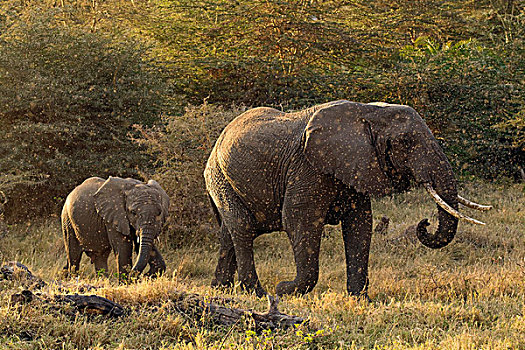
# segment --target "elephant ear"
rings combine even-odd
[[[129,220],[127,216],[126,205],[125,191],[141,182],[131,179],[124,179],[110,176],[98,190],[94,195],[94,199],[96,211],[103,219],[107,225],[111,226],[124,235],[130,235]]]
[[[321,109],[314,113],[307,124],[304,135],[304,152],[308,161],[324,173],[332,175],[347,185],[362,193],[367,193],[371,195],[383,195],[390,192],[390,181],[382,169],[378,159],[378,151],[374,145],[374,141],[368,121],[363,117],[374,110],[366,105],[346,101],[341,103],[331,105]]]
[[[169,196],[167,194],[157,181],[153,180],[149,180],[147,184],[151,187],[155,188],[159,193],[161,198],[161,202],[163,217],[165,219],[167,219],[170,202]]]

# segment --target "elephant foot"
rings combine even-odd
[[[159,271],[153,272],[148,271],[147,273],[144,273],[144,277],[151,278],[157,278],[163,275],[163,271]]]
[[[115,274],[115,275],[118,279],[119,284],[126,285],[127,285],[131,284],[135,282],[139,279],[141,274],[135,271],[126,270],[121,272],[120,271]]]
[[[216,268],[213,279],[211,283],[211,287],[229,287],[229,288],[234,286],[234,278],[236,270],[235,266],[225,266],[219,263]]]
[[[71,266],[68,264],[66,264],[63,268],[61,272],[58,274],[63,278],[69,278],[73,277],[78,276],[79,267],[77,266]]]
[[[356,297],[358,301],[364,301],[368,303],[371,303],[372,301],[368,295],[367,292],[362,292],[360,293],[350,293],[350,295]]]
[[[249,285],[245,283],[241,283],[240,286],[243,291],[248,293],[255,292],[256,296],[260,298],[264,297],[268,294],[267,293],[263,287],[261,286],[259,280],[255,285],[251,284]]]
[[[214,288],[233,288],[234,286],[234,282],[232,281],[223,281],[216,278],[213,278],[211,282],[211,287]]]
[[[363,300],[369,302],[371,302],[371,300],[367,293],[368,287],[368,277],[363,277],[352,283],[347,283],[347,291],[350,296],[354,296],[355,297],[359,300]]]
[[[159,277],[164,274],[165,270],[166,272],[166,268],[164,265],[163,269],[161,266],[161,268],[155,267],[156,268],[150,267],[150,268],[145,274],[144,272],[144,276],[154,278]]]
[[[71,271],[70,270],[67,266],[63,268],[61,272],[59,272],[59,276],[62,278],[67,279],[72,277],[75,276],[75,272]]]
[[[283,281],[278,284],[276,288],[276,292],[277,296],[288,294],[296,294],[303,295],[311,291],[314,287],[316,283],[299,283],[295,281]]]

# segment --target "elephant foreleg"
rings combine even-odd
[[[88,255],[91,259],[95,267],[95,271],[99,274],[106,276],[108,275],[108,265],[107,260],[109,256],[109,249],[107,252],[99,253],[92,253]]]
[[[319,274],[319,252],[322,229],[323,225],[319,224],[316,228],[314,224],[300,228],[300,234],[296,233],[288,234],[291,240],[296,266],[296,278],[292,281],[284,281],[279,283],[276,288],[276,295],[291,294],[304,294],[309,292],[314,288],[317,283]]]
[[[233,242],[230,234],[224,224],[220,228],[219,238],[220,242],[219,257],[214,278],[211,284],[213,287],[222,286],[232,287],[234,283],[234,277],[237,267],[235,252]]]
[[[347,290],[350,295],[363,296],[368,299],[367,293],[368,281],[368,264],[372,230],[372,215],[370,197],[360,194],[355,194],[352,199],[354,203],[343,216],[342,221],[342,231],[345,248],[345,252],[347,268]]]
[[[304,294],[310,292],[317,284],[319,273],[319,254],[321,237],[327,212],[336,195],[333,185],[330,180],[319,174],[313,169],[301,167],[294,177],[288,182],[285,198],[283,204],[282,219],[283,227],[291,241],[296,267],[296,276],[294,280],[281,282],[276,286],[276,295],[299,293]],[[300,178],[304,181],[295,181]]]
[[[116,257],[117,262],[117,266],[119,278],[123,275],[127,275],[131,271],[133,248],[133,243],[130,236],[126,236],[119,233],[112,229],[108,229],[108,236],[109,244],[114,253]],[[109,246],[108,249],[109,252]]]

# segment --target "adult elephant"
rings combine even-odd
[[[309,292],[318,281],[320,243],[323,225],[341,223],[346,256],[347,276],[347,290],[352,295],[366,295],[368,280],[368,261],[372,227],[372,215],[370,197],[386,195],[393,190],[407,190],[412,180],[425,186],[439,204],[439,226],[435,235],[427,232],[428,220],[424,219],[417,225],[417,235],[422,244],[431,248],[441,248],[451,242],[457,230],[458,218],[480,223],[459,213],[456,181],[451,167],[440,146],[423,120],[414,109],[407,106],[379,103],[363,104],[343,100],[327,103],[294,113],[286,113],[270,108],[255,108],[240,115],[224,129],[211,153],[204,173],[207,189],[220,226],[220,249],[218,262],[212,285],[232,285],[236,269],[240,283],[245,289],[254,289],[259,297],[265,294],[255,270],[253,251],[253,239],[263,233],[279,230],[286,231],[291,242],[296,265],[296,278],[292,281],[280,282],[276,288],[277,295]],[[473,207],[488,208],[460,199]]]
[[[111,250],[116,254],[119,275],[130,271],[132,261],[133,245],[138,249],[138,258],[131,270],[141,273],[149,262],[150,267],[147,274],[152,275],[165,271],[166,265],[160,253],[154,243],[154,239],[160,234],[168,214],[169,204],[169,197],[156,181],[150,180],[146,183],[130,178],[109,177],[107,180],[97,177],[87,179],[69,194],[64,205],[61,217],[64,240],[67,256],[67,264],[64,269],[68,271],[78,271],[82,253],[85,252],[95,266],[96,271],[108,271],[107,260]]]

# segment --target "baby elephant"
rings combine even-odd
[[[169,202],[169,197],[156,181],[151,180],[146,183],[130,178],[124,179],[117,177],[110,177],[106,180],[97,177],[93,177],[86,180],[68,195],[62,211],[62,227],[67,257],[67,264],[64,269],[68,272],[77,272],[83,251],[87,254],[97,271],[108,271],[107,260],[111,250],[116,254],[119,275],[130,271],[132,262],[133,244],[138,252],[138,258],[131,270],[141,273],[149,262],[150,267],[147,274],[152,275],[164,272],[166,268],[165,263],[153,240],[160,234],[168,214]]]

